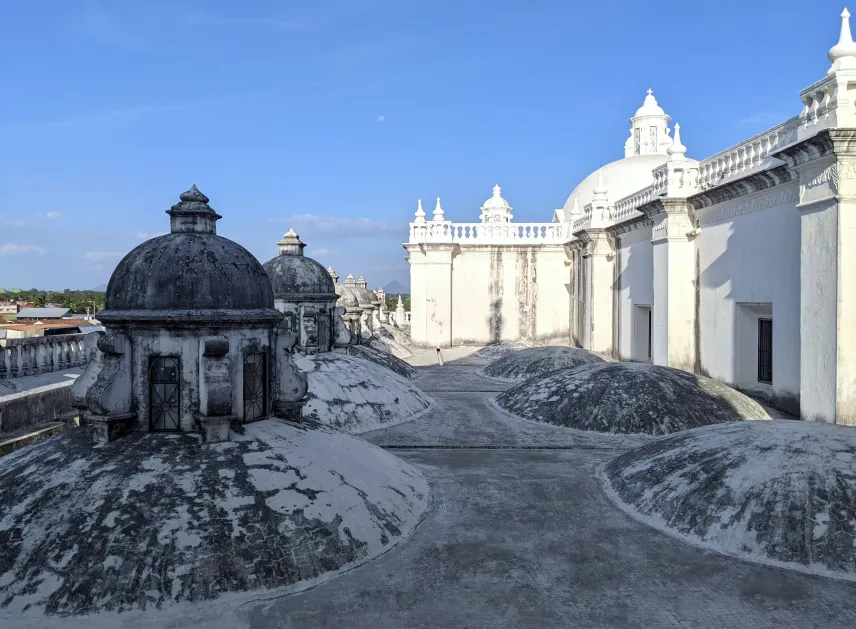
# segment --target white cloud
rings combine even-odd
[[[123,255],[122,253],[112,252],[87,252],[84,256],[85,259],[91,262],[99,263],[122,257]]]
[[[293,227],[300,233],[321,233],[338,235],[343,237],[384,233],[391,233],[406,234],[408,227],[405,221],[381,221],[365,218],[351,218],[323,217],[310,214],[299,214],[287,219],[270,218],[267,222],[286,223]]]
[[[165,235],[165,232],[137,232],[136,236],[141,240],[147,240],[164,235]]]
[[[29,245],[23,244],[9,243],[7,244],[0,245],[0,255],[4,256],[27,255],[44,255],[49,251],[45,248],[38,245]]]
[[[58,211],[50,211],[45,214],[45,217],[49,219],[55,219],[60,217],[61,213]]]
[[[321,248],[311,251],[310,254],[312,256],[323,256],[328,254],[331,252],[327,249]]]
[[[378,122],[382,123],[385,121],[385,117],[382,115],[381,115],[377,117]]]
[[[21,228],[26,226],[26,221],[19,219],[7,219],[0,216],[0,224],[8,225],[17,228]]]

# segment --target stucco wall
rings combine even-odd
[[[455,251],[452,260],[452,344],[457,345],[478,344],[525,339],[568,341],[570,308],[568,255],[563,247],[555,246],[526,247],[505,245],[496,247],[463,247]]]
[[[796,207],[798,197],[795,185],[786,185],[725,202],[699,211],[700,233],[695,240],[700,278],[699,297],[699,360],[701,373],[738,386],[737,320],[738,304],[772,304],[773,330],[773,395],[775,403],[792,412],[799,412],[800,368],[800,214]]]
[[[651,240],[651,226],[646,226],[621,235],[616,260],[618,268],[616,287],[616,320],[618,325],[617,336],[617,355],[622,360],[634,360],[634,338],[639,332],[637,322],[638,306],[642,305],[650,307],[653,303],[653,248]],[[647,321],[644,328],[647,330]]]
[[[16,431],[29,426],[56,420],[59,415],[73,410],[71,406],[71,388],[74,380],[68,380],[63,382],[35,388],[22,392],[0,397],[0,433]]]

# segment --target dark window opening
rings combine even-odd
[[[648,321],[648,328],[647,351],[647,358],[650,360],[652,356],[652,309],[648,309],[647,315]]]
[[[176,357],[155,356],[150,359],[149,373],[150,389],[150,430],[155,431],[175,432],[180,430],[180,359]]]
[[[772,384],[773,367],[772,358],[773,345],[772,344],[772,319],[758,319],[758,381],[762,383]]]
[[[266,365],[266,354],[261,352],[247,354],[244,359],[243,372],[243,415],[244,421],[251,421],[266,417],[267,372]]]

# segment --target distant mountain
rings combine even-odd
[[[384,293],[390,295],[405,295],[410,293],[409,289],[397,281],[393,281],[385,286],[383,288]]]
[[[107,286],[107,284],[101,284],[92,289],[91,290],[95,292],[106,292]]]

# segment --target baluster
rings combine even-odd
[[[19,364],[20,354],[20,348],[14,345],[8,348],[10,352],[10,368],[9,372],[11,377],[13,378],[21,375],[21,369]]]

